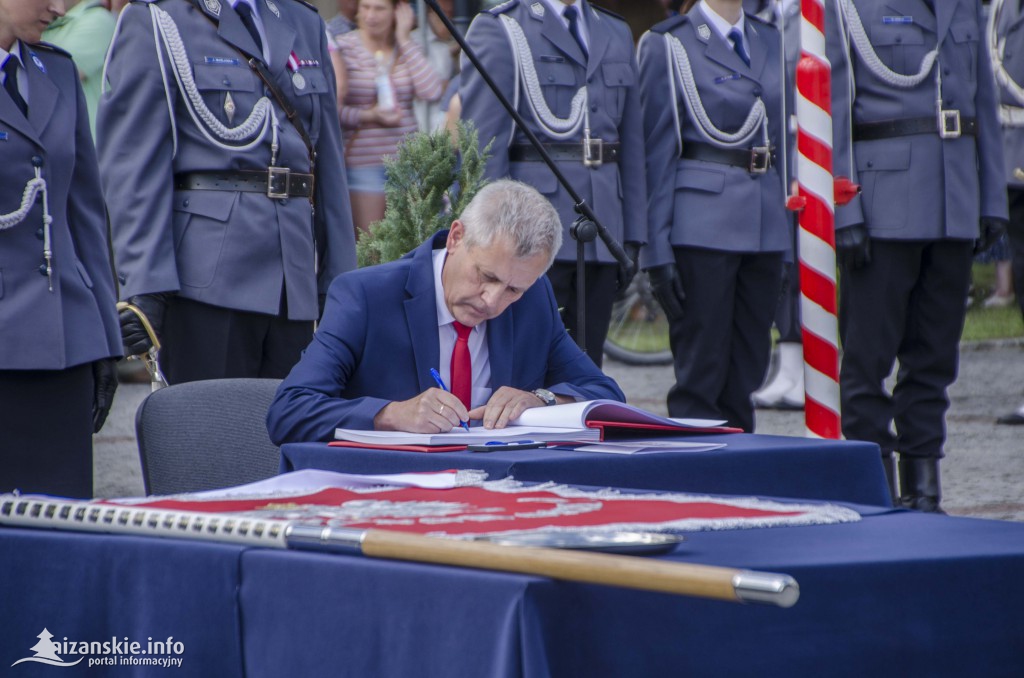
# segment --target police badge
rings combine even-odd
[[[271,0],[264,0],[269,10],[279,19],[281,18],[279,10],[276,4]]]
[[[539,2],[534,2],[530,7],[533,14],[539,17],[543,17],[545,13],[545,9],[543,5]]]
[[[208,11],[214,15],[219,16],[221,9],[221,3],[217,0],[204,0],[204,3]]]
[[[711,30],[707,24],[701,24],[697,30],[699,36],[702,40],[706,41],[710,38]]]

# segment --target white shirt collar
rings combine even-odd
[[[734,28],[739,29],[741,35],[745,35],[745,19],[744,14],[741,10],[739,21],[735,24],[731,24],[724,18],[713,10],[704,0],[700,0],[697,6],[705,18],[719,36],[729,42],[728,33]]]
[[[446,248],[441,248],[433,251],[432,256],[435,296],[436,313],[439,327],[453,323],[455,320],[447,306],[444,297],[442,282],[442,270],[447,254]]]
[[[9,57],[16,59],[20,65],[24,68],[24,60],[21,53],[21,41],[16,39],[14,42],[10,51],[0,48],[0,67],[6,62]]]

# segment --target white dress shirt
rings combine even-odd
[[[433,266],[436,310],[440,351],[438,369],[447,387],[451,388],[451,359],[457,335],[454,325],[455,319],[448,308],[444,298],[441,275],[447,252],[442,248],[433,252]],[[492,393],[488,346],[486,340],[486,320],[473,328],[469,335],[468,344],[472,369],[472,407],[478,407],[487,403]]]

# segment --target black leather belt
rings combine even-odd
[[[271,198],[280,199],[291,197],[302,197],[309,198],[313,193],[314,175],[291,172],[288,168],[272,167],[265,171],[251,171],[245,170],[217,172],[192,172],[174,175],[174,190],[207,190],[253,192],[262,193]]]
[[[707,143],[685,141],[683,145],[682,158],[716,163],[743,168],[752,174],[763,174],[774,164],[775,153],[766,147],[756,147],[749,149],[736,149],[720,148]]]
[[[977,118],[962,118],[956,110],[942,111],[939,117],[934,116],[891,120],[871,123],[855,124],[853,131],[853,141],[867,141],[922,134],[936,134],[942,138],[957,138],[964,135],[977,136]]]
[[[544,144],[544,148],[553,161],[575,161],[591,166],[598,166],[604,163],[619,161],[621,143],[615,142],[604,142],[598,138],[590,140],[591,156],[589,160],[584,160],[584,142]],[[509,160],[513,162],[543,162],[540,153],[530,144],[516,144],[509,147]]]

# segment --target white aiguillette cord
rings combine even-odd
[[[42,195],[43,225],[43,252],[49,291],[53,292],[52,273],[51,225],[53,220],[49,210],[47,185],[39,167],[34,167],[35,176],[26,183],[19,208],[11,213],[0,215],[0,231],[6,230],[24,221],[30,211],[36,202],[38,196]]]

